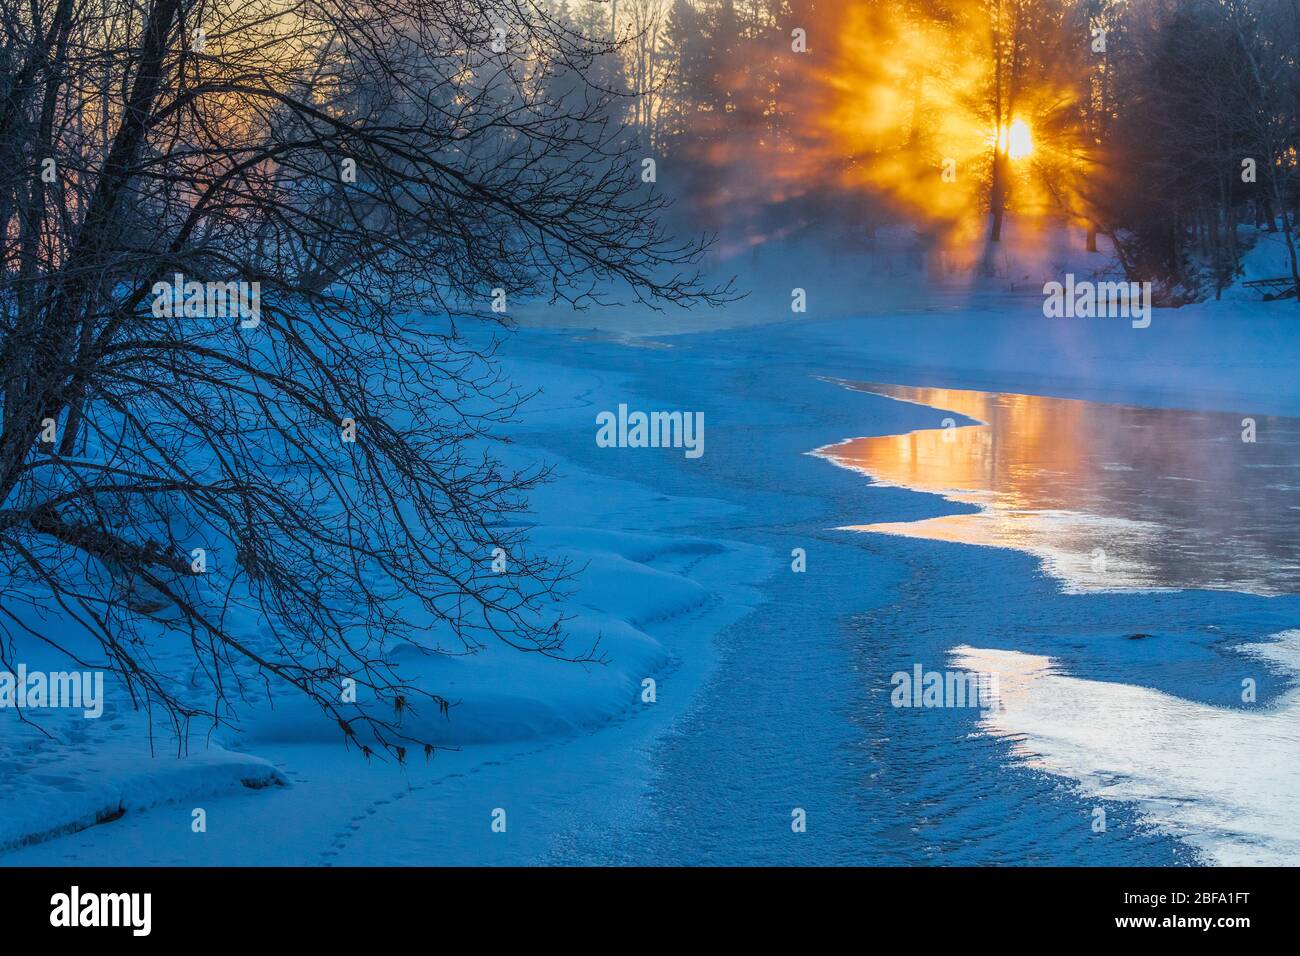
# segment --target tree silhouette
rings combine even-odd
[[[28,610],[55,606],[97,639],[108,663],[147,707],[161,706],[179,731],[195,719],[222,720],[245,690],[285,681],[310,697],[366,750],[406,754],[405,712],[448,703],[435,689],[410,687],[387,663],[386,646],[398,639],[435,651],[450,636],[464,649],[498,638],[522,650],[571,657],[553,604],[567,569],[529,554],[512,518],[544,471],[508,469],[488,447],[524,397],[499,375],[490,346],[474,348],[458,332],[457,316],[503,317],[491,306],[535,295],[585,306],[627,297],[656,306],[716,301],[726,290],[701,288],[693,265],[701,245],[671,240],[657,222],[663,202],[638,183],[639,164],[608,108],[614,92],[580,84],[549,98],[539,76],[585,77],[588,66],[618,52],[607,38],[585,38],[524,0],[291,1],[129,0],[0,1],[6,35],[0,105],[0,227],[6,237],[0,293],[0,617],[10,637],[32,627]],[[201,680],[183,687],[154,663],[155,642],[188,639]],[[340,705],[339,682],[348,677],[370,690],[369,707]],[[63,634],[37,635],[75,654]]]

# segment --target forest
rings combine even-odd
[[[659,181],[689,209],[692,223],[747,245],[806,230],[833,228],[868,244],[878,229],[899,224],[914,228],[927,247],[953,242],[997,244],[1006,214],[1073,224],[1087,231],[1091,249],[1098,234],[1110,237],[1128,279],[1153,281],[1167,304],[1218,292],[1240,272],[1242,224],[1280,232],[1296,279],[1297,138],[1300,134],[1300,5],[1292,0],[746,0],[620,0],[606,29],[632,38],[623,57],[608,61],[609,83],[634,94],[624,115],[642,147],[671,164]],[[559,4],[557,14],[593,31],[607,12],[602,4]]]

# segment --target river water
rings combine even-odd
[[[1072,590],[1147,588],[1206,588],[1269,595],[1300,591],[1300,420],[1141,407],[1021,394],[883,384],[845,383],[850,388],[936,409],[936,427],[897,435],[855,438],[819,450],[819,454],[884,484],[935,493],[974,508],[971,512],[911,522],[854,526],[860,530],[936,540],[1016,548],[1035,555]]]

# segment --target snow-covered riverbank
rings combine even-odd
[[[1211,306],[1157,313],[1149,330],[1101,320],[1045,320],[1033,301],[1009,300],[943,311],[707,333],[642,343],[571,331],[522,330],[507,344],[505,364],[517,381],[543,390],[514,434],[511,459],[555,462],[558,479],[534,497],[533,543],[585,565],[572,604],[575,641],[599,639],[607,664],[571,665],[493,648],[476,657],[406,662],[459,704],[436,729],[453,749],[402,768],[365,762],[336,743],[333,729],[290,698],[242,709],[238,728],[214,738],[234,760],[274,767],[279,779],[257,790],[212,773],[128,806],[116,820],[5,852],[1,863],[384,864],[576,862],[677,863],[1162,863],[1249,857],[1236,827],[1195,842],[1151,809],[1151,800],[1206,801],[1200,790],[1152,794],[1091,785],[1112,767],[1055,766],[1032,755],[1032,725],[1017,746],[971,711],[899,711],[889,707],[889,675],[916,663],[943,669],[957,647],[1052,657],[1055,673],[1170,695],[1202,708],[1233,708],[1246,663],[1266,710],[1288,692],[1290,672],[1243,650],[1300,623],[1297,600],[1211,592],[1068,595],[1023,552],[837,531],[845,525],[915,520],[962,510],[936,496],[876,486],[807,453],[846,438],[942,427],[936,410],[845,390],[827,378],[996,390],[1261,415],[1300,414],[1299,349],[1284,336],[1295,307]],[[0,833],[0,843],[86,823],[90,752],[16,733],[7,722],[0,747],[10,771],[0,792],[0,820],[38,819]],[[706,454],[691,459],[679,448],[599,447],[595,415],[619,408],[704,413]],[[133,717],[91,734],[94,753],[120,752],[131,773],[169,780],[178,764],[164,743],[151,758]],[[1109,810],[1105,834],[1091,828],[1098,802]],[[206,810],[207,832],[192,832],[192,811]],[[793,811],[805,811],[807,832],[791,829]],[[505,810],[505,833],[492,829],[495,810]]]

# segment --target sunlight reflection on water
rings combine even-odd
[[[1072,590],[1151,588],[1209,588],[1268,594],[1300,592],[1300,419],[1255,416],[1257,441],[1243,442],[1243,415],[1140,407],[1019,394],[881,384],[839,382],[846,387],[936,409],[936,428],[896,435],[850,439],[814,452],[842,466],[867,474],[877,482],[932,493],[980,508],[979,512],[906,522],[852,526],[852,530],[1020,549],[1034,554]],[[948,411],[977,420],[978,424],[957,424]]]
[[[1004,706],[980,717],[984,732],[1007,739],[1026,765],[1075,779],[1090,798],[1137,801],[1146,820],[1200,849],[1210,862],[1222,865],[1293,865],[1300,851],[1300,836],[1293,809],[1300,790],[1300,771],[1295,758],[1300,749],[1300,693],[1292,689],[1265,710],[1215,707],[1140,686],[1082,679],[1058,673],[1051,658],[1019,652],[959,646],[951,651],[954,667],[998,675]],[[1272,660],[1295,674],[1300,631],[1287,631],[1246,653]]]

